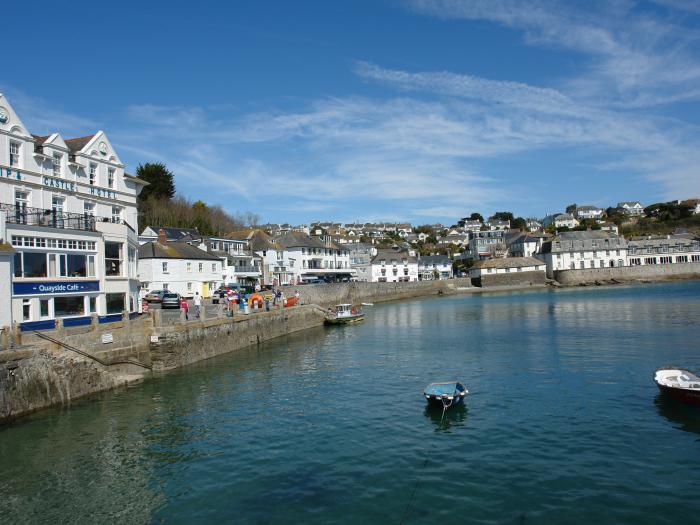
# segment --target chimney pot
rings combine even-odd
[[[158,243],[164,246],[167,245],[167,237],[165,231],[161,228],[158,233]]]

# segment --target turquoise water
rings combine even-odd
[[[0,431],[0,498],[6,523],[460,523],[613,523],[656,524],[700,521],[698,458],[700,454],[700,412],[661,401],[651,378],[656,367],[673,363],[700,370],[700,281],[670,284],[434,298],[374,306],[364,324],[316,330],[165,374],[145,383],[76,402],[70,409],[44,412]],[[441,417],[441,412],[427,412],[421,393],[427,382],[458,378],[470,389],[465,408]]]

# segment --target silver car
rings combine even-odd
[[[170,308],[180,308],[181,303],[182,299],[180,295],[181,294],[168,292],[163,294],[161,306],[163,309]]]

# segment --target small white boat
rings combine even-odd
[[[374,304],[373,303],[363,302],[360,304],[363,306],[374,306]]]
[[[335,310],[331,310],[326,316],[325,323],[330,325],[349,324],[358,322],[364,320],[364,313],[358,308],[349,304],[340,304],[335,306]]]
[[[685,369],[666,367],[657,370],[654,379],[660,391],[668,397],[685,403],[700,406],[700,377],[693,373]]]

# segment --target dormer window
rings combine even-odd
[[[107,183],[109,188],[114,188],[114,184],[115,170],[114,168],[109,168],[108,171],[108,178]]]
[[[57,177],[61,177],[61,175],[62,155],[59,153],[54,153],[53,155],[52,164],[53,172],[53,176]]]
[[[96,163],[90,163],[89,168],[89,184],[93,186],[97,184],[97,168],[98,168]]]
[[[20,154],[21,144],[18,142],[10,141],[9,161],[9,165],[15,167],[19,167],[20,161]]]

